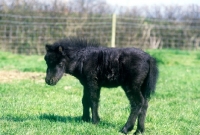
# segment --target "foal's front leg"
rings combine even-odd
[[[99,101],[100,95],[100,89],[98,87],[94,87],[90,89],[90,96],[91,106],[92,116],[92,120],[93,124],[95,124],[99,123],[100,119],[98,112]]]
[[[95,124],[97,124],[100,120],[98,112],[98,106],[100,95],[100,89],[97,84],[96,86],[94,82],[92,84],[91,82],[86,85],[88,86],[84,86],[84,94],[82,99],[83,109],[83,113],[82,120],[87,121],[87,122],[90,121],[90,113],[89,109],[91,106],[92,116],[92,122]]]
[[[82,120],[88,122],[90,121],[90,110],[89,112],[90,104],[90,98],[88,89],[85,87],[84,88],[82,101],[83,109],[83,113]]]

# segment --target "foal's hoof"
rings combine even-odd
[[[82,120],[86,122],[90,122],[90,119],[92,118],[88,117],[82,117]]]
[[[142,133],[140,131],[136,131],[133,135],[141,135]]]
[[[124,126],[120,131],[121,133],[126,134],[134,128],[132,127],[126,128],[128,127]]]
[[[121,133],[126,134],[128,133],[128,131],[126,127],[123,127],[120,131]]]
[[[95,119],[92,119],[92,123],[94,124],[98,124],[100,122],[100,118],[99,117]]]
[[[132,135],[140,135],[144,133],[144,130],[136,130],[136,132]]]

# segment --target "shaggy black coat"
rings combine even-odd
[[[85,121],[90,121],[90,107],[92,114],[92,122],[95,124],[99,122],[100,120],[98,112],[98,106],[100,95],[100,91],[101,87],[112,87],[121,86],[123,89],[130,102],[131,107],[131,111],[128,119],[125,125],[120,131],[125,134],[133,129],[135,121],[138,117],[137,129],[135,134],[144,132],[144,123],[148,106],[148,99],[150,98],[150,94],[154,92],[157,80],[158,75],[158,71],[155,59],[148,54],[139,49],[133,48],[113,48],[101,47],[98,43],[91,41],[84,40],[79,38],[69,38],[56,42],[52,45],[46,45],[46,52],[45,58],[47,65],[47,74],[45,80],[47,84],[51,85],[55,85],[61,78],[64,73],[70,74],[76,77],[84,87],[83,94],[82,102],[83,106],[83,114],[82,119]]]

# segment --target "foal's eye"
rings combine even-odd
[[[63,67],[63,63],[59,63],[59,66],[62,67]]]

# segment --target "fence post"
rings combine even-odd
[[[113,14],[112,19],[112,27],[111,40],[111,47],[115,47],[115,41],[116,27],[116,14]]]

